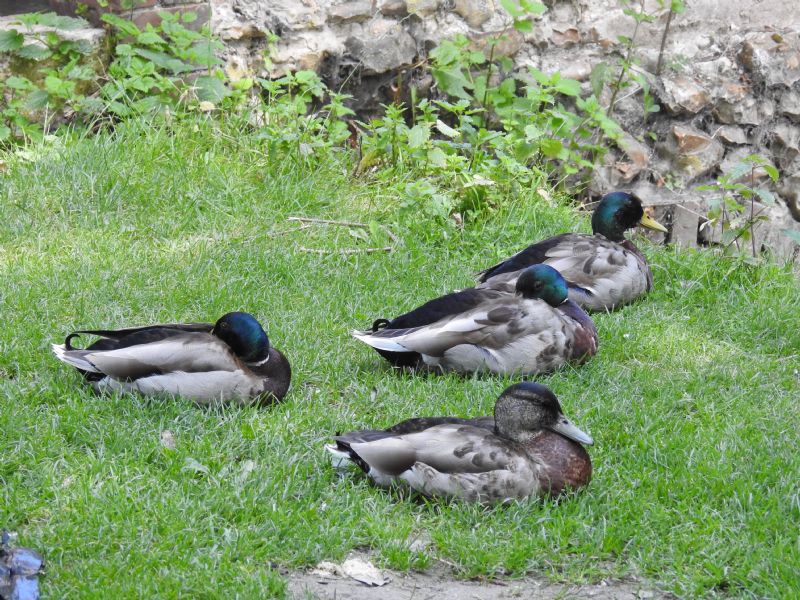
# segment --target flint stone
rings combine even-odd
[[[439,8],[443,1],[444,0],[406,0],[408,14],[415,14],[420,17],[427,17],[433,15]]]
[[[800,122],[800,93],[794,90],[788,90],[782,94],[779,106],[779,112],[796,122]]]
[[[762,120],[759,108],[759,101],[753,96],[748,96],[744,100],[737,102],[730,102],[726,100],[719,101],[713,111],[713,115],[718,122],[725,124],[758,125]],[[762,99],[762,108],[766,103]]]
[[[491,18],[495,12],[494,6],[492,2],[487,2],[484,0],[455,0],[454,5],[455,10],[471,27],[478,28]]]
[[[404,17],[408,15],[408,9],[406,0],[380,0],[377,4],[377,10],[383,15],[389,17]]]
[[[743,128],[733,125],[724,125],[719,128],[717,135],[724,143],[732,145],[740,145],[748,143],[747,136]]]
[[[672,127],[672,132],[676,150],[677,150],[674,162],[681,172],[686,182],[690,181],[712,170],[718,165],[724,154],[724,147],[719,141],[712,138],[703,132],[687,126],[677,126]]]
[[[800,164],[798,160],[800,156],[800,126],[795,125],[784,122],[779,122],[773,126],[770,132],[771,142],[770,147],[774,158],[781,170],[791,169],[796,160]]]
[[[550,36],[550,40],[553,45],[559,47],[569,47],[577,45],[581,42],[580,32],[575,27],[564,27],[558,28],[554,27]]]
[[[669,113],[673,115],[686,114],[696,114],[708,105],[710,100],[709,94],[699,81],[693,78],[682,75],[661,77],[663,92],[659,100]]]
[[[416,42],[399,24],[394,21],[383,19],[372,22],[364,28],[363,34],[359,37],[351,36],[345,42],[345,46],[350,54],[361,62],[364,74],[380,74],[412,64],[417,52]]]
[[[213,10],[211,19],[212,29],[224,40],[248,39],[247,34],[240,37],[240,32],[258,31],[278,33],[287,45],[295,43],[294,32],[300,33],[310,29],[319,29],[324,27],[327,19],[326,7],[320,6],[316,0],[272,0],[268,2],[254,2],[250,0],[216,0],[213,4]]]
[[[620,175],[619,182],[624,183],[628,183],[641,173],[649,164],[649,156],[650,152],[648,147],[626,132],[624,132],[618,141],[617,144],[623,151],[630,162],[617,162],[614,166]]]
[[[765,83],[769,87],[776,86],[791,87],[795,82],[800,81],[800,35],[795,33],[785,36],[778,35],[766,32],[748,34],[743,42],[738,55],[739,61],[751,74],[755,80]]]
[[[372,4],[371,0],[349,0],[328,9],[328,22],[334,24],[365,21],[372,16]]]
[[[782,200],[785,202],[790,213],[795,221],[800,222],[800,170],[790,174],[784,173],[778,183],[777,191]]]
[[[706,209],[701,203],[691,200],[687,200],[673,206],[672,215],[672,224],[670,231],[669,242],[682,247],[696,247],[698,243],[698,232],[701,223],[707,220],[705,216],[707,213]]]

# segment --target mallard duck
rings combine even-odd
[[[566,233],[535,243],[504,261],[480,273],[480,286],[508,290],[514,283],[521,270],[533,264],[547,264],[557,269],[569,283],[569,297],[587,310],[596,311],[611,310],[632,301],[651,289],[653,281],[651,272],[645,257],[632,242],[624,237],[624,232],[638,225],[666,233],[666,228],[646,214],[639,199],[626,192],[614,192],[604,196],[594,211],[592,218],[593,235],[572,233]]]
[[[565,418],[557,397],[545,386],[530,381],[509,386],[496,401],[494,415],[475,419],[444,417],[411,419],[384,430],[357,431],[334,436],[334,444],[326,446],[337,467],[349,462],[355,463],[378,485],[387,487],[395,483],[404,484],[425,495],[452,497],[483,503],[543,496],[557,496],[568,489],[577,489],[589,483],[592,470],[590,456],[580,444],[593,444],[593,439]]]
[[[396,366],[420,366],[434,370],[456,371],[462,373],[481,372],[531,374],[552,370],[571,360],[581,360],[595,354],[597,347],[597,331],[590,317],[576,304],[567,298],[567,283],[556,270],[546,265],[535,265],[524,270],[515,283],[514,293],[487,288],[471,288],[437,298],[412,311],[385,323],[386,327],[380,330],[381,320],[377,321],[370,332],[353,331],[353,336],[374,348]]]
[[[52,345],[55,355],[62,361],[79,369],[97,391],[116,390],[153,395],[165,394],[186,397],[201,403],[208,403],[216,400],[231,401],[241,404],[266,403],[282,399],[288,390],[291,374],[290,364],[281,352],[270,346],[268,335],[252,315],[241,311],[224,314],[216,323],[165,324],[116,330],[82,330],[70,334],[63,345]],[[102,338],[85,349],[74,349],[70,341],[81,334],[97,335]]]

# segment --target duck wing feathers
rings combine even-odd
[[[498,300],[425,326],[406,329],[386,329],[371,333],[353,332],[354,337],[375,348],[393,351],[408,351],[430,356],[442,356],[446,350],[464,344],[478,345],[490,348],[500,348],[521,337],[561,325],[559,313],[544,301],[524,299],[520,297],[503,294]]]
[[[360,458],[365,464],[381,473],[398,476],[420,462],[430,466],[443,473],[476,473],[505,468],[517,458],[517,453],[507,440],[498,437],[486,429],[460,423],[435,425],[418,432],[406,434],[391,434],[382,438],[365,441],[350,441],[346,435],[333,437],[335,441],[346,446]]]
[[[156,374],[164,374],[174,372],[186,372],[233,371],[242,370],[242,364],[227,344],[209,333],[195,332],[180,332],[173,330],[170,336],[162,336],[155,341],[135,344],[129,342],[128,337],[124,338],[125,344],[118,348],[107,350],[99,349],[67,350],[65,346],[53,345],[53,349],[59,359],[80,369],[96,373],[100,373],[116,379],[132,380]],[[146,336],[150,340],[155,332],[149,331]],[[139,336],[140,332],[129,337]]]
[[[144,326],[111,330],[98,329],[94,330],[78,330],[68,335],[64,344],[67,350],[73,350],[70,340],[83,334],[102,337],[85,349],[99,349],[106,350],[159,341],[170,337],[180,332],[201,332],[210,333],[214,325],[210,323],[175,323]]]
[[[503,290],[468,288],[463,290],[444,295],[427,302],[419,307],[389,321],[386,329],[408,329],[428,325],[448,317],[461,314],[473,309],[490,300],[502,297]]]

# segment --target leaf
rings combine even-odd
[[[563,145],[561,141],[556,139],[543,139],[540,143],[540,150],[546,157],[553,158],[559,157],[563,150]]]
[[[157,45],[166,44],[166,40],[165,40],[159,35],[154,31],[148,31],[141,32],[137,37],[137,41],[139,44],[150,45]]]
[[[593,67],[590,76],[590,83],[593,95],[599,98],[605,84],[608,68],[607,64],[603,62],[600,62]]]
[[[755,190],[756,195],[760,198],[763,203],[769,205],[774,205],[776,201],[773,194],[769,191],[761,188]]]
[[[223,64],[223,61],[216,57],[215,52],[217,47],[214,41],[203,40],[196,43],[192,46],[192,53],[191,57],[193,61],[202,66],[207,67]]]
[[[437,120],[435,125],[438,131],[444,135],[450,138],[456,138],[461,136],[461,132],[450,127],[446,124],[440,120]]]
[[[729,180],[734,180],[738,179],[744,175],[744,174],[749,172],[751,168],[751,164],[744,162],[740,162],[732,168],[728,174]]]
[[[135,24],[112,13],[104,13],[101,17],[102,20],[119,30],[124,35],[133,37],[137,37],[141,32]]]
[[[139,48],[135,48],[134,53],[148,60],[157,66],[170,71],[174,74],[179,74],[184,72],[193,71],[192,67],[186,63],[165,53]]]
[[[530,20],[526,19],[516,19],[513,24],[514,28],[518,31],[522,33],[531,33],[534,29],[533,24]]]
[[[0,124],[0,141],[6,140],[10,137],[12,132],[10,128],[3,124]]]
[[[25,107],[30,110],[40,110],[47,106],[50,96],[46,90],[37,89],[30,94],[26,99],[25,103]]]
[[[34,87],[31,81],[24,77],[10,76],[5,82],[6,86],[12,89],[21,90],[28,90]]]
[[[577,80],[569,79],[561,79],[555,84],[554,88],[560,93],[568,96],[575,97],[580,96],[580,84]]]
[[[774,183],[778,181],[779,175],[778,169],[769,164],[763,164],[762,167]]]
[[[0,52],[14,51],[22,47],[24,41],[24,37],[14,29],[11,29],[0,31]]]
[[[440,148],[436,147],[429,150],[427,155],[428,159],[434,166],[442,168],[446,166],[446,155]]]
[[[197,97],[202,101],[207,101],[215,103],[219,102],[230,94],[230,92],[223,82],[218,78],[214,76],[200,76],[195,81],[195,85]]]
[[[83,18],[58,15],[52,11],[48,13],[40,14],[37,15],[37,20],[39,24],[52,27],[63,30],[75,30],[88,27],[91,25]]]
[[[23,58],[34,60],[40,60],[48,58],[52,55],[52,52],[49,48],[41,46],[37,44],[29,44],[22,47],[16,51],[17,55]]]
[[[418,148],[423,146],[430,138],[430,131],[427,125],[419,124],[408,130],[408,146],[411,148]]]
[[[501,5],[510,15],[516,19],[524,16],[525,12],[519,5],[518,3],[513,0],[500,0]]]
[[[468,100],[472,99],[470,94],[465,90],[473,88],[473,84],[468,80],[464,76],[460,69],[455,68],[446,70],[437,68],[432,68],[431,73],[442,90],[449,95]]]
[[[534,14],[543,14],[547,9],[546,5],[540,2],[532,0],[520,0],[521,7],[529,13]]]

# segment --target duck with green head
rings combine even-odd
[[[381,330],[379,319],[370,331],[354,331],[353,336],[374,348],[395,366],[410,366],[442,371],[532,374],[553,370],[570,361],[580,361],[594,354],[597,348],[597,334],[594,324],[586,313],[568,298],[567,283],[556,270],[546,265],[534,265],[523,270],[516,280],[513,293],[487,288],[471,288],[440,297],[390,321]]]
[[[291,369],[288,361],[282,353],[270,345],[269,338],[260,324],[251,314],[231,311],[214,323],[165,324],[114,330],[81,330],[68,335],[64,344],[51,346],[58,359],[80,370],[96,391],[137,392],[146,395],[168,395],[185,397],[201,403],[227,401],[243,404],[275,402],[284,398],[290,383]],[[84,349],[73,348],[70,341],[81,334],[97,335],[102,338]]]
[[[592,215],[593,235],[573,233],[566,233],[535,243],[506,260],[483,271],[480,277],[481,287],[511,290],[521,270],[533,264],[547,264],[557,269],[569,284],[569,297],[587,310],[596,311],[611,310],[634,300],[651,289],[653,283],[652,274],[645,257],[632,242],[624,237],[624,232],[638,225],[662,232],[668,231],[646,213],[639,198],[626,192],[614,192],[603,197]]]
[[[509,386],[496,401],[494,415],[472,419],[441,417],[410,419],[383,430],[361,430],[334,436],[334,443],[326,446],[338,468],[353,462],[379,486],[405,485],[424,495],[450,497],[482,503],[487,503],[546,496],[554,497],[589,484],[592,471],[591,459],[581,444],[593,444],[593,439],[565,418],[558,399],[547,387],[533,382],[525,382]]]

